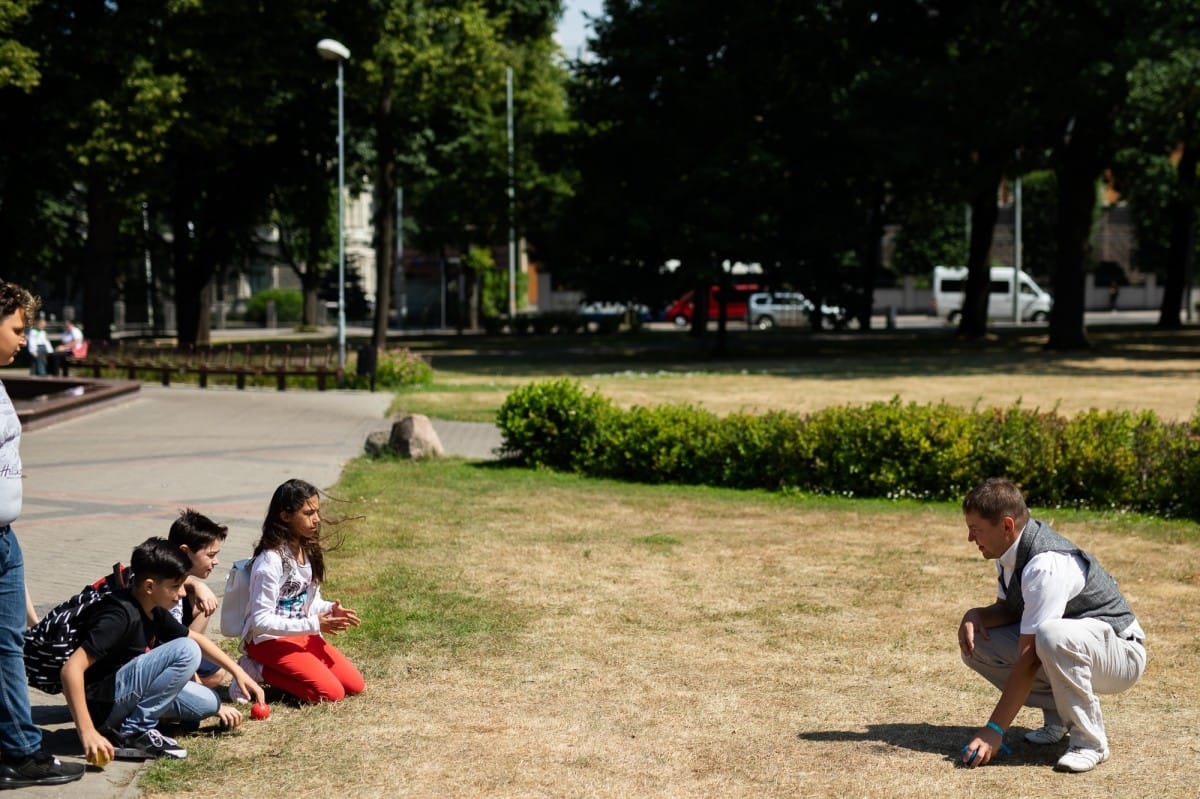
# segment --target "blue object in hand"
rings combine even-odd
[[[1011,750],[1007,745],[1002,742],[999,748],[1000,752],[1007,755],[1011,754]],[[971,752],[971,757],[967,760],[967,765],[971,765],[978,755],[978,750],[976,750]],[[969,745],[965,745],[962,749],[962,755],[967,755]]]

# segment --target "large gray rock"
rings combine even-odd
[[[416,460],[426,457],[437,457],[445,455],[445,451],[433,424],[427,416],[420,414],[409,414],[393,424],[389,438],[389,447],[400,456]]]

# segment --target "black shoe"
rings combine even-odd
[[[114,758],[121,759],[144,760],[164,757],[178,759],[185,759],[188,751],[179,745],[176,740],[162,734],[155,728],[134,737],[122,736],[113,731],[105,731],[104,733],[114,745]]]
[[[0,765],[0,789],[9,789],[42,785],[52,785],[63,784],[81,779],[85,770],[85,765],[76,763],[64,763],[48,752],[38,752],[31,755],[15,758],[6,757]]]

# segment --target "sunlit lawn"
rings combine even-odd
[[[967,542],[955,504],[859,501],[690,487],[632,485],[452,460],[437,462],[355,461],[332,491],[336,508],[363,519],[342,526],[346,545],[331,556],[327,594],[361,610],[366,623],[337,641],[362,666],[368,693],[336,705],[298,709],[277,706],[270,720],[231,734],[190,736],[188,761],[153,764],[141,783],[153,795],[262,798],[286,785],[289,796],[420,797],[546,796],[791,797],[1132,796],[1150,789],[1161,797],[1194,795],[1194,769],[1161,736],[1200,727],[1200,696],[1193,681],[1200,621],[1200,537],[1196,523],[1125,515],[1034,510],[1100,558],[1118,578],[1150,636],[1151,669],[1134,690],[1104,702],[1114,759],[1090,775],[1066,778],[1050,768],[1057,753],[1020,743],[1019,733],[1038,724],[1038,714],[1025,710],[1014,725],[1013,755],[997,766],[969,772],[954,767],[953,755],[988,715],[996,693],[959,663],[953,633],[964,607],[989,601],[994,574]],[[442,418],[490,421],[510,390],[532,380],[569,376],[623,405],[687,402],[722,411],[781,408],[803,411],[826,404],[890,399],[1052,407],[1148,408],[1175,418],[1189,416],[1199,395],[1200,349],[1191,333],[1147,351],[1138,341],[1107,343],[1094,354],[1051,355],[1029,346],[962,352],[815,352],[719,360],[684,352],[674,361],[651,353],[434,357],[434,384],[397,394],[396,408]]]
[[[1139,686],[1104,703],[1114,759],[1086,777],[1063,776],[1050,769],[1058,751],[1022,744],[1020,734],[1041,722],[1038,712],[1024,710],[1013,725],[1012,754],[994,767],[971,771],[955,768],[953,756],[988,715],[996,692],[959,662],[954,630],[964,608],[990,600],[995,574],[966,540],[960,512],[953,504],[845,500],[705,488],[631,485],[544,472],[482,466],[451,459],[442,462],[356,461],[331,491],[337,509],[364,516],[341,527],[346,544],[331,556],[328,596],[342,599],[364,615],[364,626],[336,639],[367,676],[367,693],[338,704],[297,709],[277,704],[269,721],[248,723],[238,733],[187,735],[188,760],[153,765],[141,784],[150,794],[223,798],[273,796],[286,783],[288,796],[409,797],[652,796],[791,797],[1139,796],[1153,773],[1156,796],[1194,795],[1192,763],[1162,744],[1163,729],[1186,731],[1200,725],[1200,695],[1193,680],[1200,607],[1194,600],[1200,575],[1196,525],[1123,515],[1049,511],[1044,518],[1097,554],[1117,576],[1150,636],[1151,667]]]

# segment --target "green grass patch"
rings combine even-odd
[[[176,760],[169,758],[163,758],[149,763],[137,778],[138,785],[144,792],[152,794],[172,794],[186,789],[196,779],[200,779],[206,770],[203,757],[198,755],[190,738],[187,745],[189,752],[189,758],[185,760]]]
[[[1064,508],[1042,511],[1041,518],[1053,518],[1056,522],[1082,526],[1101,524],[1121,529],[1130,535],[1146,540],[1169,544],[1200,544],[1200,525],[1182,520],[1164,518],[1148,514],[1115,510],[1101,510],[1089,511]]]
[[[660,534],[653,534],[635,539],[636,543],[650,548],[657,551],[665,551],[682,544],[682,540],[672,535]]]
[[[446,420],[456,421],[494,423],[499,405],[505,395],[517,387],[518,382],[514,381],[510,384],[453,384],[437,381],[436,375],[434,382],[424,386],[412,386],[397,390],[389,414],[394,416],[413,413]]]
[[[348,604],[358,611],[363,621],[347,641],[347,653],[353,657],[372,659],[402,654],[418,647],[428,647],[457,651],[490,636],[509,636],[520,626],[522,613],[516,608],[459,590],[446,588],[435,579],[408,568],[389,567],[387,571],[376,575],[369,586],[354,595],[343,592]]]

